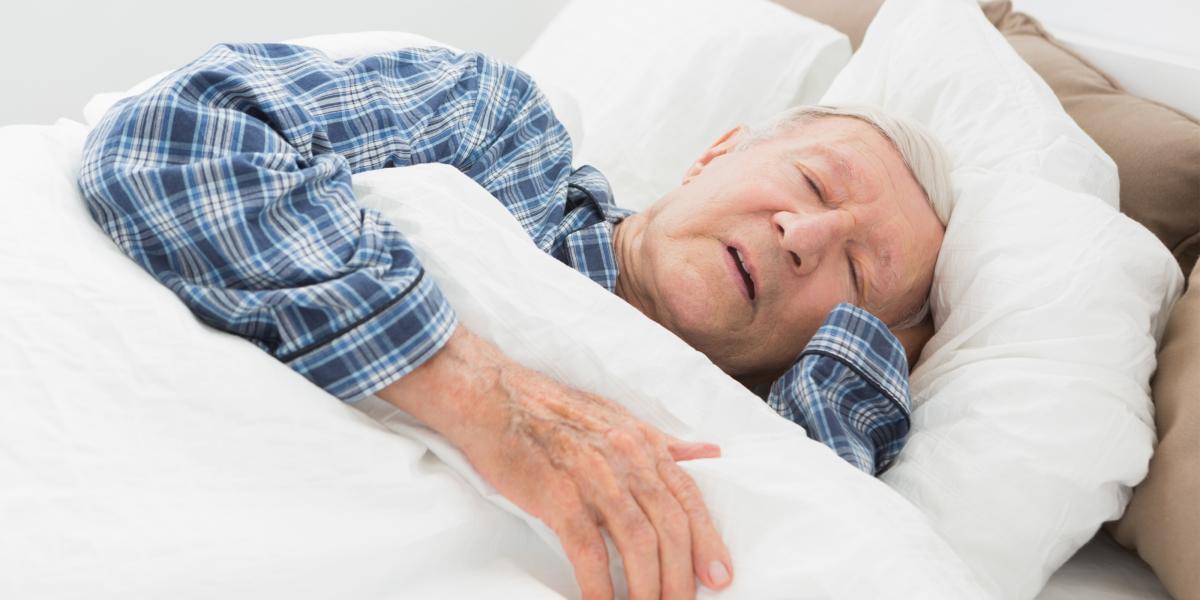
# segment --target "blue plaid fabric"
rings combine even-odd
[[[810,437],[826,444],[846,460],[865,472],[877,474],[887,469],[903,447],[910,425],[910,403],[907,362],[904,349],[898,340],[882,322],[863,309],[844,303],[834,308],[788,372],[773,384],[768,397],[768,404],[781,415],[803,426]]]
[[[248,339],[330,393],[352,403],[412,371],[443,346],[456,325],[456,315],[403,236],[377,212],[356,205],[350,174],[374,169],[437,162],[453,165],[486,189],[512,213],[538,247],[614,292],[617,276],[612,226],[632,212],[616,207],[604,177],[590,166],[572,170],[570,137],[527,74],[481,55],[433,48],[412,49],[336,61],[313,49],[283,44],[228,44],[215,47],[142,94],[117,104],[89,135],[79,182],[93,218],[125,253],[169,288],[205,323]],[[850,341],[842,355],[860,376],[888,375],[857,385],[826,378],[848,394],[813,384],[804,358],[772,388],[771,404],[860,468],[872,472],[897,452],[907,428],[907,392],[903,353],[855,353],[853,339],[895,341],[884,326],[865,313],[850,311],[836,324]],[[875,408],[887,398],[868,396],[873,389],[896,391],[905,400],[903,415]],[[900,439],[879,437],[900,431]]]

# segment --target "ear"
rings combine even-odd
[[[745,126],[739,125],[728,131],[712,144],[688,170],[683,179],[684,185],[698,175],[714,158],[731,152],[741,141],[746,131]]]

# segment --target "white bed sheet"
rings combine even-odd
[[[1150,567],[1134,554],[1118,545],[1107,533],[1101,532],[1078,552],[1052,576],[1043,591],[1037,596],[1037,600],[1170,600],[1170,596]]]

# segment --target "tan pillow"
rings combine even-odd
[[[1134,549],[1154,570],[1172,595],[1179,599],[1200,599],[1200,268],[1191,273],[1189,289],[1173,309],[1158,358],[1159,364],[1153,382],[1153,392],[1159,441],[1150,464],[1149,476],[1136,488],[1127,512],[1110,530],[1121,544]]]
[[[1173,253],[1185,273],[1191,272],[1200,252],[1200,122],[1168,107],[1127,93],[1114,81],[1054,40],[1034,18],[1012,10],[1010,0],[984,3],[983,11],[1021,56],[1050,86],[1068,113],[1117,163],[1121,185],[1120,202],[1122,211],[1154,232]]]
[[[867,28],[882,4],[884,0],[774,0],[779,4],[792,10],[797,13],[830,26],[848,36],[853,50],[857,50],[861,43]]]

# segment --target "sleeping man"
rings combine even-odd
[[[640,215],[617,207],[603,176],[591,167],[572,168],[572,142],[527,75],[477,54],[417,48],[338,62],[302,46],[221,44],[140,96],[118,103],[94,130],[86,146],[80,184],[94,218],[122,250],[181,298],[201,321],[250,340],[334,396],[350,402],[375,393],[444,435],[498,491],[551,527],[559,537],[586,598],[612,595],[605,531],[622,557],[632,598],[693,597],[696,579],[713,590],[726,587],[734,577],[731,559],[695,485],[675,461],[715,457],[720,450],[711,444],[676,440],[639,421],[613,401],[578,391],[521,366],[463,327],[403,236],[376,212],[356,205],[351,173],[430,162],[452,164],[490,192],[514,215],[538,247],[610,290],[699,350],[853,465],[873,475],[889,465],[904,442],[909,415],[906,352],[890,329],[909,338],[909,356],[917,351],[943,228],[927,199],[947,193],[946,172],[937,144],[913,124],[866,109],[797,108],[761,129],[734,128],[701,154],[677,188]]]

